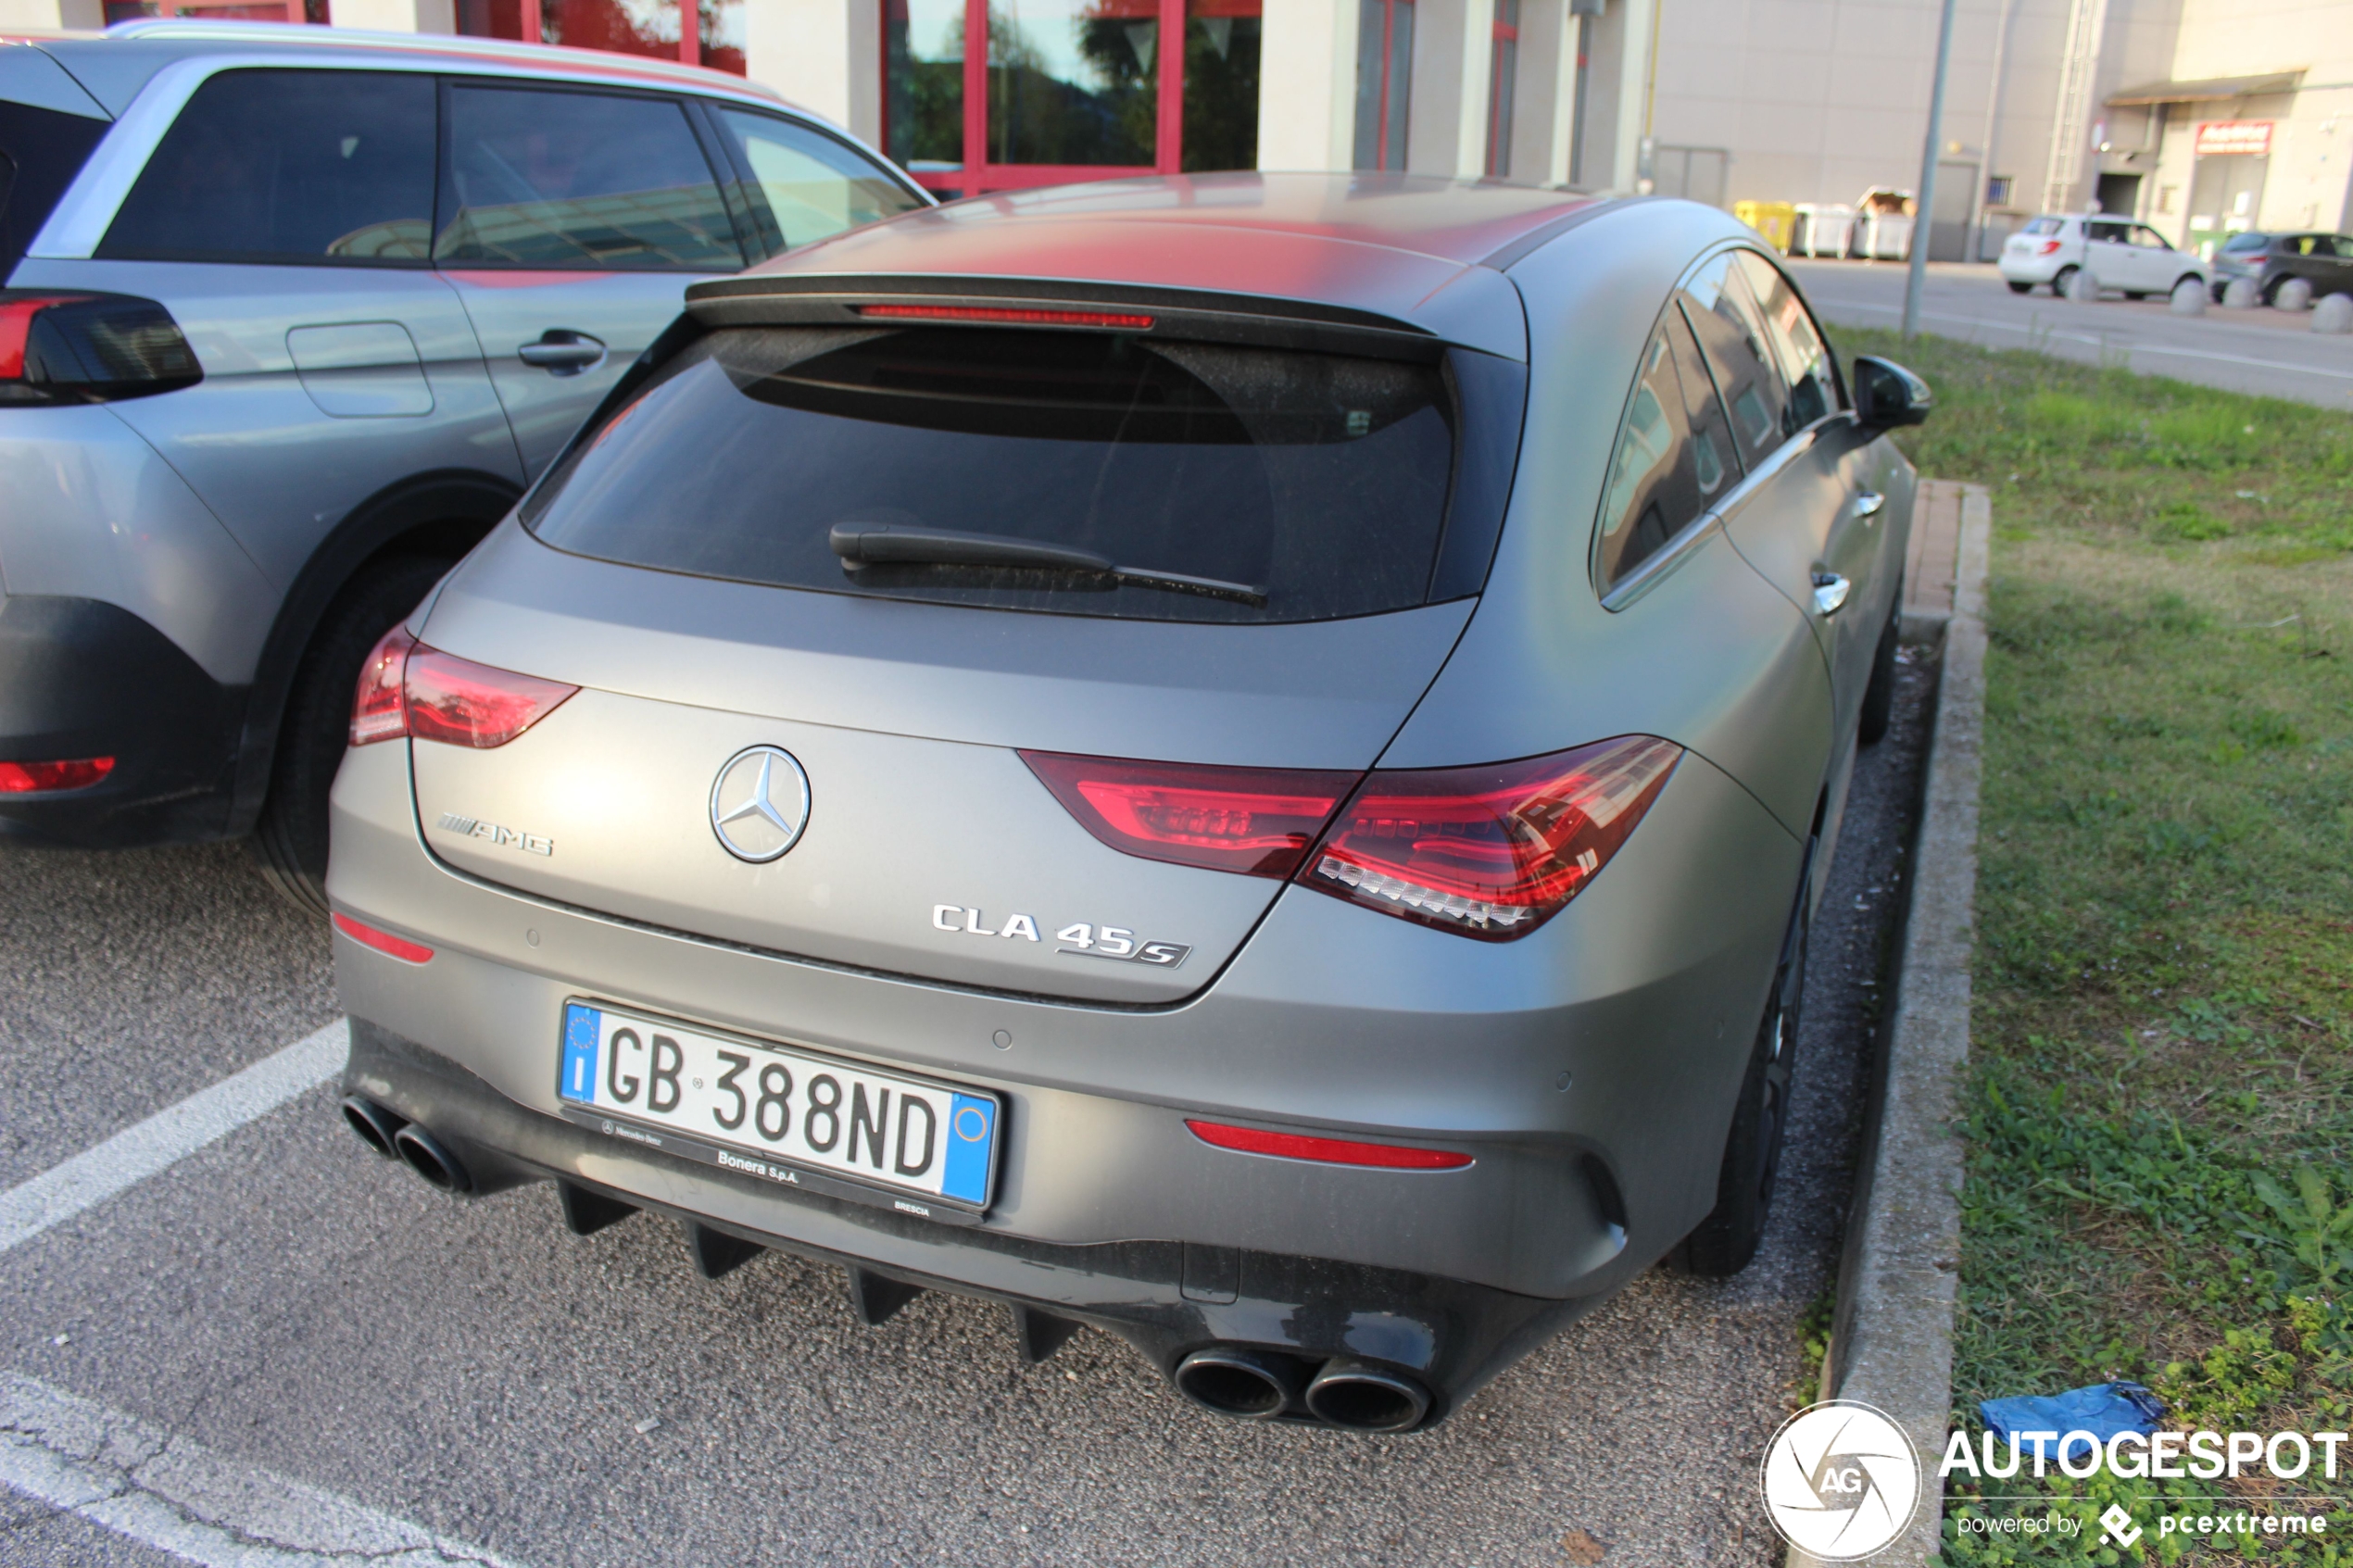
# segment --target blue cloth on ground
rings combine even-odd
[[[2007,1443],[2021,1433],[2050,1432],[2060,1437],[2078,1432],[2093,1434],[2103,1444],[2120,1433],[2153,1434],[2166,1411],[2162,1400],[2138,1383],[2120,1381],[2085,1386],[2050,1397],[2022,1396],[1982,1401],[1979,1408],[1987,1433]],[[2086,1447],[2080,1439],[2064,1452],[2069,1457],[2082,1453]],[[2046,1450],[2060,1458],[2056,1437]],[[2022,1445],[2023,1451],[2032,1452],[2032,1445]]]

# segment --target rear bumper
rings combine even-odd
[[[84,789],[0,795],[0,835],[82,847],[115,847],[218,837],[225,832],[245,690],[219,684],[165,633],[129,610],[99,600],[55,596],[0,597],[0,760],[45,761],[112,757],[115,767],[101,782]]]
[[[1404,1372],[1432,1394],[1427,1425],[1441,1420],[1494,1374],[1602,1298],[1552,1300],[1390,1269],[1236,1248],[1149,1240],[1065,1247],[983,1231],[934,1225],[884,1208],[799,1192],[782,1203],[769,1185],[652,1149],[620,1149],[593,1132],[519,1106],[454,1061],[356,1017],[344,1087],[427,1128],[465,1165],[478,1193],[559,1178],[606,1198],[707,1226],[745,1241],[958,1295],[1000,1301],[1119,1335],[1170,1377],[1188,1353],[1215,1344],[1243,1344],[1315,1364],[1343,1357]],[[1345,1304],[1341,1311],[1302,1310],[1302,1304]]]

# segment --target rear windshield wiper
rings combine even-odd
[[[1266,604],[1266,590],[1247,584],[1154,570],[1117,565],[1106,557],[1087,550],[1009,535],[893,524],[836,523],[829,532],[829,546],[849,571],[869,565],[932,565],[1059,571],[1111,578],[1120,583],[1234,600],[1260,608]]]

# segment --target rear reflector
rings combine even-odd
[[[1399,1170],[1458,1170],[1474,1164],[1471,1155],[1453,1151],[1370,1143],[1254,1129],[1189,1119],[1185,1123],[1196,1136],[1216,1147],[1244,1152],[1309,1161]]]
[[[1682,752],[1670,742],[1637,734],[1548,756],[1478,767],[1421,771],[1375,771],[1349,803],[1298,879],[1304,886],[1394,915],[1489,940],[1511,940],[1535,929],[1575,897],[1619,848],[1646,812]]]
[[[434,957],[433,949],[370,926],[344,913],[334,912],[331,918],[335,928],[357,942],[407,962],[422,965]]]
[[[857,307],[860,317],[870,320],[936,321],[1039,326],[1059,326],[1147,331],[1154,326],[1155,317],[1140,313],[1013,307],[878,304]]]
[[[1129,855],[1184,865],[1277,878],[1292,875],[1338,805],[1363,775],[1346,771],[1250,769],[1128,760],[1024,751],[1021,758],[1061,803],[1101,842]]]
[[[356,692],[349,738],[353,746],[405,736],[482,749],[499,746],[520,735],[577,692],[577,687],[474,663],[422,645],[397,626],[382,639],[364,664]]]
[[[0,762],[0,794],[12,794],[80,789],[98,783],[109,773],[116,762],[112,756],[82,759],[29,762]]]

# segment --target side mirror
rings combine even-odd
[[[1852,383],[1860,424],[1869,429],[1883,430],[1923,424],[1935,405],[1931,390],[1920,377],[1893,361],[1871,356],[1858,356],[1855,361]]]

